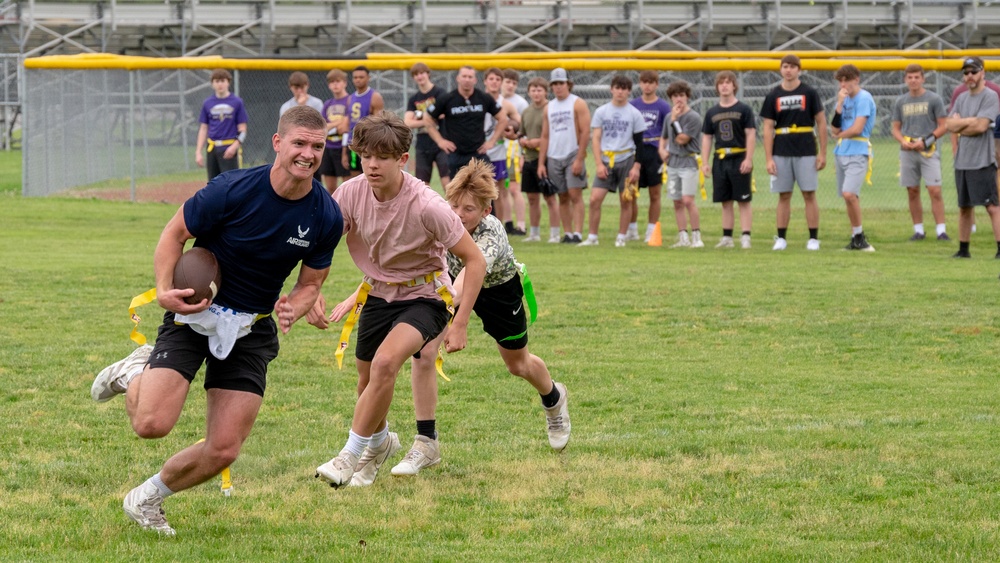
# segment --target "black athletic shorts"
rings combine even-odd
[[[438,299],[422,298],[389,302],[375,296],[368,296],[358,321],[358,338],[354,357],[362,361],[371,362],[388,333],[398,324],[403,323],[411,326],[420,332],[425,344],[439,335],[447,325],[450,315],[444,302]]]
[[[206,152],[206,165],[209,181],[225,171],[235,170],[239,168],[240,157],[239,150],[233,158],[227,159],[223,157],[229,146],[216,145],[211,152]]]
[[[661,169],[663,162],[660,157],[657,149],[644,143],[639,149],[637,153],[637,160],[640,164],[640,171],[638,183],[638,188],[647,188],[653,186],[660,186],[662,183],[662,174]]]
[[[713,203],[719,203],[727,201],[747,202],[752,201],[752,174],[742,174],[739,167],[744,159],[742,154],[731,155],[724,159],[714,158],[712,171],[713,191]]]
[[[997,165],[991,165],[987,167],[975,170],[955,170],[956,185],[958,196],[958,207],[963,208],[991,205],[998,205],[998,198],[996,178]]]
[[[267,366],[277,356],[279,349],[276,324],[270,316],[261,319],[253,324],[250,333],[236,341],[232,350],[225,360],[220,360],[211,355],[208,344],[208,337],[197,333],[188,326],[174,322],[174,313],[169,311],[164,314],[163,323],[159,328],[156,342],[148,363],[151,368],[167,368],[177,371],[191,383],[204,362],[206,366],[204,387],[251,392],[263,397],[265,391]]]
[[[481,289],[473,310],[482,321],[484,331],[496,340],[497,344],[504,349],[517,350],[524,348],[528,344],[527,329],[527,318],[523,297],[523,291],[520,276],[516,274],[512,279],[497,286]]]
[[[521,188],[523,193],[542,193],[542,191],[537,173],[538,162],[537,160],[529,161],[523,161],[522,174],[522,178]]]
[[[440,177],[450,177],[447,153],[435,146],[433,151],[415,151],[415,176],[422,181],[429,184],[432,176],[433,166],[436,163]]]
[[[349,175],[349,171],[342,165],[342,158],[343,148],[325,148],[319,170],[320,174],[324,176],[338,177],[345,178]]]
[[[463,167],[474,159],[476,159],[492,165],[492,163],[486,155],[484,154],[473,153],[469,154],[453,152],[447,155],[447,162],[449,171],[451,172],[453,176]]]

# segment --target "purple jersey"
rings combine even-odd
[[[326,121],[333,124],[327,136],[326,148],[331,149],[337,149],[342,148],[342,135],[336,132],[336,127],[339,123],[347,114],[347,109],[350,97],[345,95],[343,98],[327,100],[323,105],[322,114]]]
[[[374,91],[370,86],[367,91],[362,95],[355,93],[350,95],[348,102],[350,125],[350,130],[353,131],[354,126],[363,118],[368,116],[371,111],[371,102],[373,97]]]
[[[246,111],[242,99],[232,94],[224,98],[218,98],[214,94],[204,101],[199,120],[201,124],[208,124],[208,139],[216,141],[236,139],[238,135],[237,124],[246,124],[248,120]]]
[[[643,140],[644,144],[656,146],[658,147],[660,138],[662,134],[664,121],[671,111],[671,107],[669,103],[661,98],[650,104],[643,102],[642,98],[638,97],[630,101],[631,105],[640,111],[646,123],[646,129],[643,135]]]

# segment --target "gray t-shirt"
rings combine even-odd
[[[669,138],[668,150],[669,154],[667,165],[674,168],[698,168],[696,156],[700,154],[701,149],[700,144],[702,124],[702,117],[694,110],[690,110],[679,117],[678,121],[684,134],[688,135],[691,139],[686,145],[680,145],[675,141],[676,135],[671,125],[671,118],[668,116],[664,123],[662,138]]]
[[[937,120],[946,117],[945,109],[941,97],[930,91],[925,91],[921,96],[913,96],[908,92],[896,99],[893,109],[892,122],[901,122],[901,131],[903,135],[913,138],[924,138],[937,128]]]
[[[307,100],[306,105],[315,109],[322,114],[323,112],[323,101],[314,96],[310,95]],[[293,97],[282,105],[279,111],[279,116],[283,115],[287,111],[298,104],[295,98]]]
[[[955,170],[976,170],[984,168],[996,163],[993,135],[993,127],[988,127],[984,133],[974,136],[960,135],[957,153],[954,164]],[[962,93],[956,100],[952,110],[962,117],[975,117],[988,119],[992,125],[1000,112],[1000,99],[993,90],[985,89],[977,95],[972,95],[968,92]]]
[[[614,152],[616,160],[621,161],[633,155],[636,148],[633,137],[634,133],[643,133],[646,129],[645,119],[639,110],[627,102],[624,106],[616,107],[610,102],[597,108],[592,117],[591,128],[601,128],[600,146],[603,153]],[[607,164],[611,156],[602,153],[602,160]]]

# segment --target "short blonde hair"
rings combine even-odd
[[[487,209],[498,196],[498,192],[494,179],[494,170],[491,163],[478,159],[473,159],[456,173],[446,188],[446,199],[453,203],[465,197],[470,197],[482,209]]]

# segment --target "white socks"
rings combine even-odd
[[[363,437],[356,434],[352,431],[350,431],[348,441],[342,451],[347,451],[356,457],[360,458],[365,448],[369,443],[372,437]]]
[[[913,227],[915,233],[917,234],[921,234],[921,235],[925,234],[924,226],[921,222],[920,224],[914,224]]]

